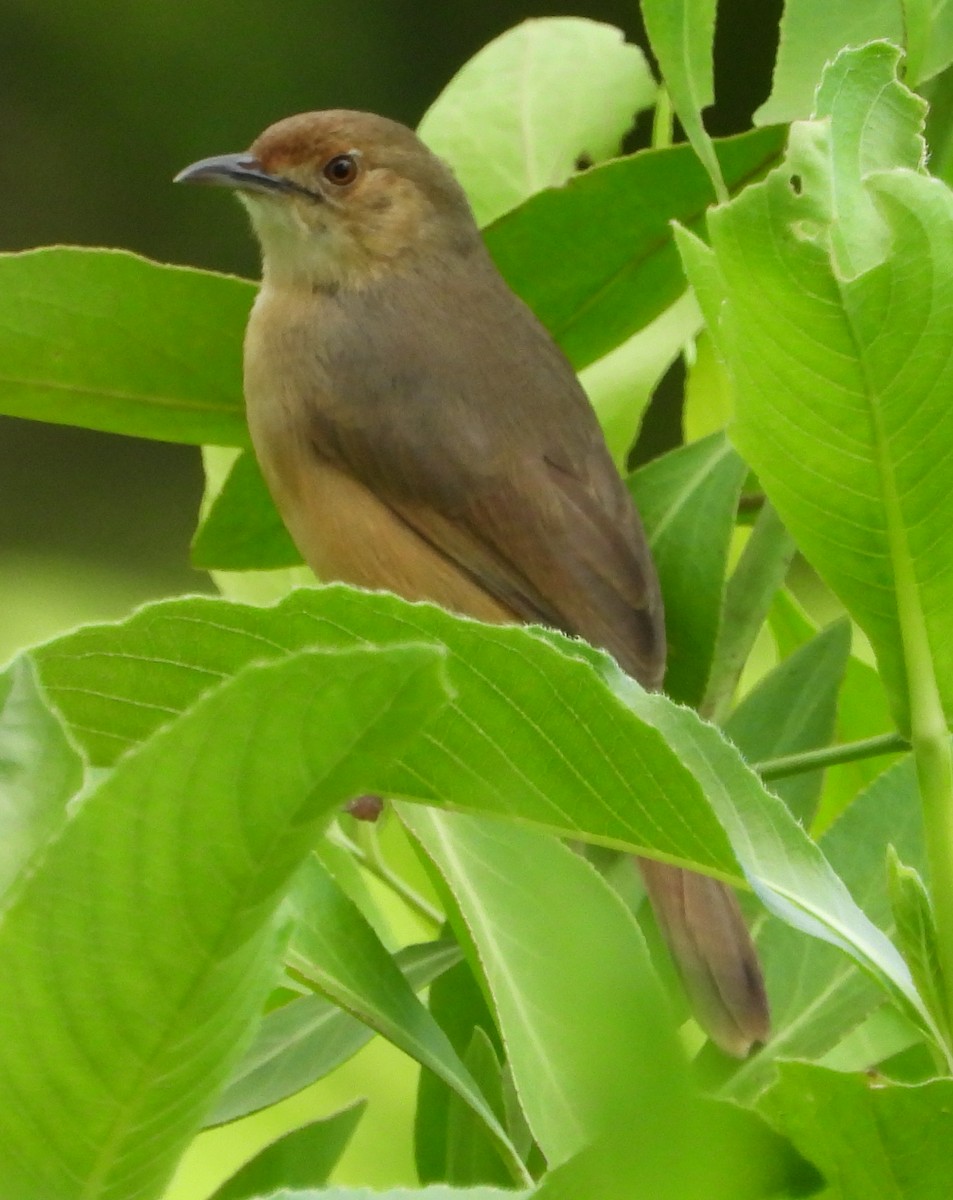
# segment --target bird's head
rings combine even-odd
[[[249,212],[262,248],[264,278],[273,284],[311,287],[357,286],[400,264],[411,267],[421,254],[466,253],[480,239],[464,193],[445,164],[430,152],[411,130],[391,120],[367,113],[338,110],[297,115],[277,122],[258,137],[247,152],[206,158],[178,173],[175,180],[236,188]]]

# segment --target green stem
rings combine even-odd
[[[953,1027],[953,759],[950,736],[940,706],[932,669],[932,660],[928,660],[927,678],[911,688],[911,738],[923,810],[925,838],[936,927],[945,1012],[945,1027]]]
[[[705,696],[699,709],[700,714],[716,724],[723,723],[731,704],[741,673],[776,592],[784,579],[795,550],[794,543],[771,504],[765,503],[755,522],[740,559],[726,587],[722,616]]]
[[[669,93],[663,84],[658,88],[654,112],[652,134],[652,149],[668,148],[673,144],[674,122],[674,114]]]
[[[888,733],[848,743],[814,749],[753,764],[752,768],[766,781],[774,780],[863,759],[910,750],[910,742],[897,733]]]
[[[942,1013],[937,1016],[937,1026],[947,1030],[953,1028],[953,759],[950,736],[935,672],[933,654],[922,603],[921,588],[908,538],[907,524],[888,447],[891,442],[876,398],[870,412],[878,468],[882,483],[888,542],[892,564],[910,715],[910,740],[915,762],[923,811],[925,840],[938,948]],[[869,395],[877,397],[876,384],[868,380]],[[948,1057],[952,1055],[948,1040],[943,1048]],[[863,339],[855,335],[858,347]]]

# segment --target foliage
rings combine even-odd
[[[953,452],[953,198],[930,166],[925,127],[942,150],[950,133],[927,115],[927,99],[949,81],[953,34],[946,4],[787,0],[774,84],[757,130],[713,143],[701,119],[712,92],[713,0],[643,0],[661,85],[614,29],[562,18],[524,25],[485,48],[434,103],[421,129],[469,187],[499,267],[581,369],[642,513],[663,583],[671,645],[667,695],[647,695],[600,652],[547,630],[491,627],[339,584],[298,589],[268,608],[241,603],[243,576],[299,564],[248,449],[240,390],[241,338],[254,287],[242,280],[148,262],[117,250],[45,249],[0,258],[0,408],[4,413],[232,450],[227,479],[211,479],[193,554],[218,577],[227,598],[160,601],[116,624],[86,627],[22,654],[0,678],[0,1194],[23,1200],[145,1200],[159,1196],[198,1131],[277,1104],[335,1068],[376,1035],[423,1066],[417,1116],[418,1190],[391,1189],[391,1198],[581,1197],[948,1196],[953,1183],[947,1144],[953,1059],[953,503],[947,473]],[[772,1039],[749,1061],[727,1061],[684,1016],[626,854],[684,864],[749,889],[773,1011]],[[326,1184],[363,1109],[358,1105],[280,1136],[214,1193],[223,1198],[358,1199],[371,1193]],[[617,391],[640,354],[686,367],[684,443],[629,473],[644,398]],[[350,797],[383,794],[419,863],[414,876],[340,809]],[[392,946],[365,878],[373,875],[434,930],[424,945]],[[635,111],[653,107],[652,145],[618,156]],[[673,145],[673,108],[688,141]]]

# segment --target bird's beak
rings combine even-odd
[[[268,173],[255,158],[246,152],[209,157],[194,163],[179,172],[174,178],[175,183],[195,183],[269,194],[295,192],[301,192],[311,197],[316,198],[309,190],[289,179]]]

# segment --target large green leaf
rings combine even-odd
[[[596,163],[615,154],[638,111],[651,106],[657,89],[641,49],[625,42],[621,31],[611,26],[571,16],[525,21],[488,44],[457,73],[421,120],[419,134],[429,147],[452,165],[481,224],[490,222],[537,191],[562,185],[575,171],[580,158]]]
[[[679,1052],[662,991],[637,924],[616,894],[585,860],[557,840],[534,831],[466,815],[403,807],[401,814],[445,880],[459,908],[463,924],[458,932],[465,947],[472,943],[471,965],[485,980],[498,1020],[519,1097],[537,1142],[551,1165],[562,1162],[612,1125],[622,1104],[637,1112],[652,1103],[655,1083],[681,1070],[687,1095],[687,1068]]]
[[[266,1014],[242,1059],[234,1068],[227,1084],[205,1124],[210,1127],[232,1121],[291,1096],[325,1076],[357,1053],[374,1036],[371,1028],[320,995],[298,997]],[[460,951],[454,943],[447,941],[410,946],[399,951],[393,958],[414,990],[423,989],[460,960]]]
[[[746,467],[722,434],[718,433],[660,457],[630,476],[629,487],[641,514],[660,579],[664,599],[668,648],[665,691],[674,699],[696,708],[704,695],[718,631],[728,554]]]
[[[106,764],[188,706],[224,676],[255,660],[278,657],[303,647],[345,648],[417,640],[447,646],[456,702],[417,753],[408,756],[399,770],[364,790],[525,818],[564,834],[582,834],[624,848],[640,846],[742,881],[742,873],[700,785],[650,724],[642,721],[607,687],[600,673],[614,670],[608,658],[593,651],[592,663],[582,660],[583,645],[554,634],[541,638],[521,628],[489,626],[451,615],[429,604],[409,604],[394,596],[331,585],[294,592],[277,606],[259,609],[198,597],[146,606],[125,623],[87,627],[34,651],[43,683],[94,762]],[[744,791],[762,794],[753,775]]]
[[[758,1106],[822,1171],[836,1200],[945,1200],[953,1191],[953,1162],[949,1151],[953,1130],[953,1079],[935,1079],[916,1086],[870,1081],[865,1075],[840,1073],[810,1063],[782,1063],[779,1080]]]
[[[578,369],[599,359],[657,317],[682,294],[686,285],[672,237],[672,219],[690,228],[701,225],[706,208],[716,199],[710,180],[691,147],[684,145],[649,150],[593,168],[570,180],[565,187],[541,192],[485,230],[489,251],[510,286],[529,304]],[[785,129],[766,129],[719,141],[715,149],[728,187],[732,191],[761,176],[776,161],[783,148]]]
[[[242,403],[241,339],[254,293],[253,285],[237,278],[155,263],[123,251],[54,247],[0,257],[0,413],[174,442],[246,445],[248,440]]]
[[[362,790],[518,819],[544,829],[702,869],[740,884],[746,880],[786,921],[841,946],[918,1006],[907,969],[894,948],[862,915],[813,843],[717,730],[661,695],[648,695],[599,652],[550,631],[480,625],[424,604],[409,605],[395,597],[333,585],[294,593],[273,609],[255,609],[200,597],[146,607],[125,624],[87,628],[35,651],[42,681],[95,761],[108,762],[190,704],[218,679],[248,662],[284,654],[301,646],[390,645],[410,638],[445,646],[456,699],[397,768]]]
[[[28,876],[32,858],[42,852],[53,833],[65,821],[67,802],[80,787],[83,776],[82,760],[70,741],[62,724],[48,706],[36,680],[34,669],[28,659],[22,657],[15,660],[0,676],[0,888],[0,909],[13,899],[7,893]]]
[[[23,885],[0,925],[0,1194],[24,1200],[83,1195],[100,1200],[137,1200],[155,1197],[248,1040],[278,968],[279,912],[286,890],[328,817],[413,736],[446,698],[439,653],[426,647],[379,652],[309,652],[241,670],[134,751],[74,805],[70,820]]]
[[[885,153],[908,164],[920,154],[919,103],[896,84],[890,48],[875,45],[834,65],[839,90],[821,89],[836,118],[795,126],[787,164],[710,217],[711,251],[683,234],[683,248],[708,318],[735,379],[737,420],[732,434],[808,559],[835,590],[871,640],[901,727],[909,723],[909,687],[928,688],[932,671],[945,713],[953,708],[953,502],[943,466],[953,451],[953,412],[947,400],[953,380],[953,198],[942,184],[902,165],[886,170]],[[866,101],[869,122],[892,129],[874,144],[865,138],[857,110]]]
[[[498,1120],[443,1031],[419,999],[367,921],[320,863],[313,856],[302,870],[294,892],[296,924],[287,959],[289,966],[333,1001],[359,1018],[433,1072],[475,1112],[493,1135],[515,1179],[526,1182],[519,1157]]]

